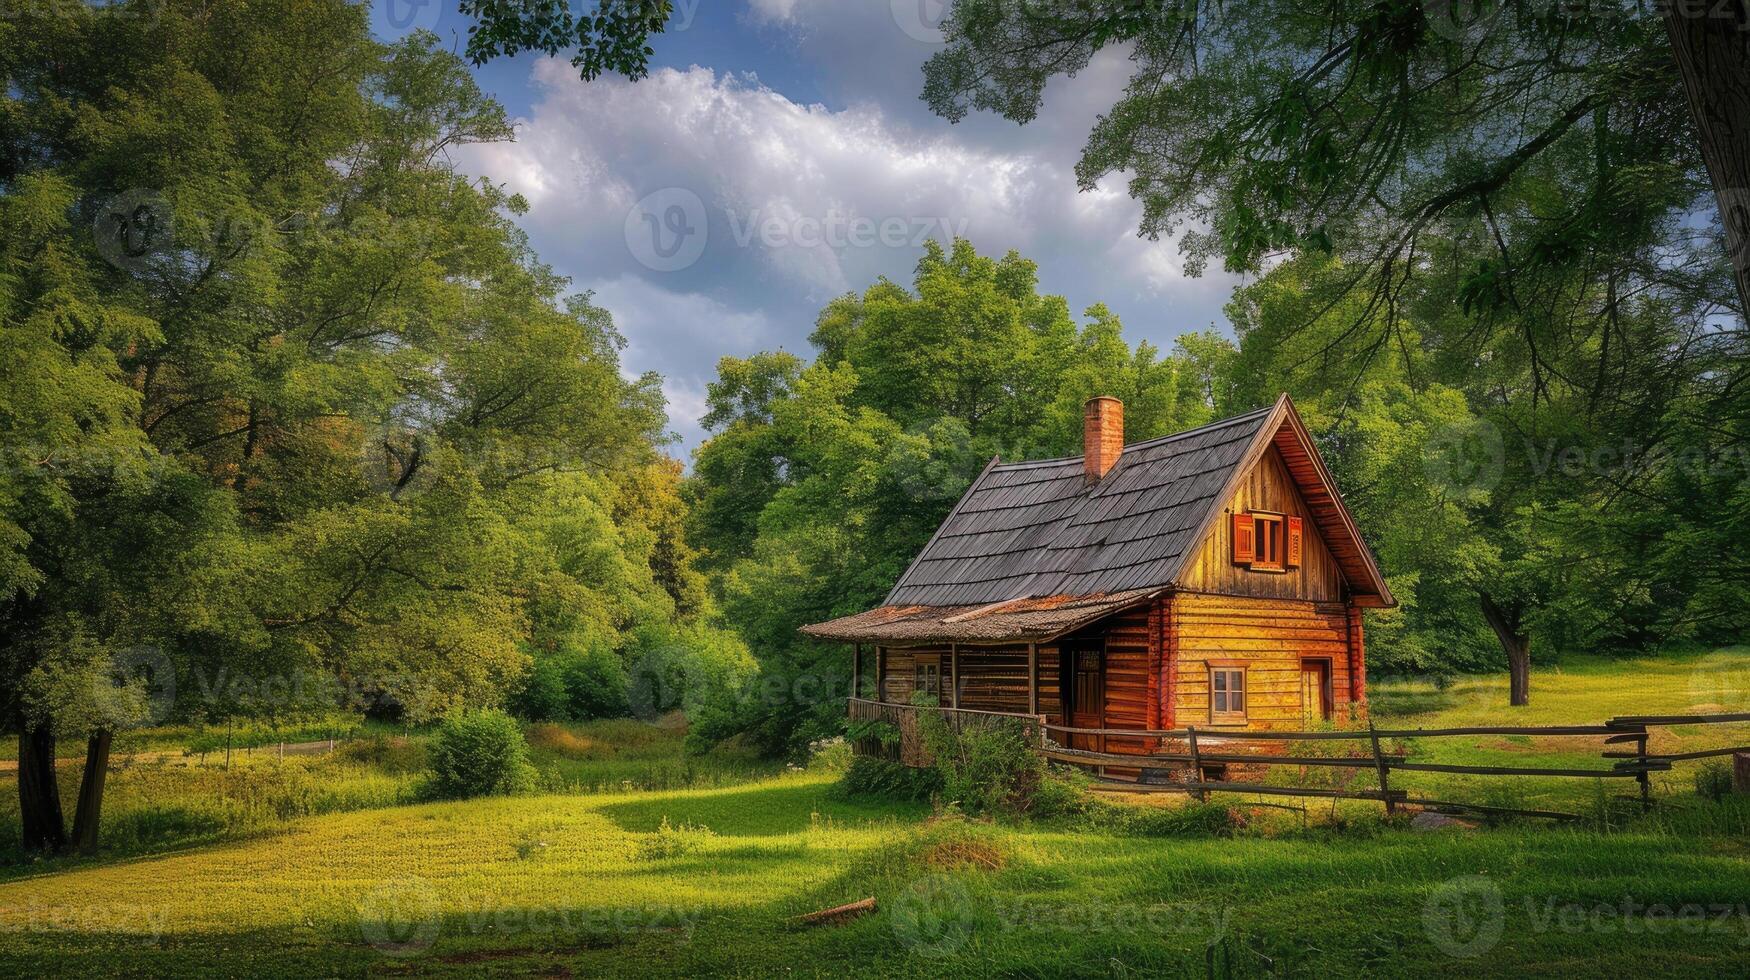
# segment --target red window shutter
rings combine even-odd
[[[1234,513],[1232,519],[1233,559],[1236,564],[1249,565],[1256,560],[1255,523],[1252,515],[1244,513]]]
[[[1302,561],[1303,545],[1303,520],[1299,517],[1289,516],[1286,520],[1286,566],[1291,567],[1299,567]]]

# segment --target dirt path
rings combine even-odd
[[[110,765],[112,769],[122,764],[143,763],[199,757],[188,755],[184,750],[174,749],[112,755]],[[327,753],[336,743],[329,740],[283,744],[284,755],[317,755]],[[83,752],[57,756],[57,767],[69,767],[82,766],[84,761]],[[253,754],[278,754],[281,747],[276,743],[272,745],[256,746],[253,750]],[[17,761],[13,759],[0,760],[0,773],[11,773],[17,771]],[[252,754],[250,750],[234,747],[233,753],[239,755]],[[223,756],[223,749],[216,752],[208,752],[208,756]]]

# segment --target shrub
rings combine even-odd
[[[595,646],[583,648],[567,645],[554,652],[538,655],[520,687],[510,698],[511,709],[519,716],[532,721],[574,721],[624,717],[630,714],[627,674],[618,654],[605,647]]]
[[[959,805],[967,814],[1027,813],[1046,774],[1046,762],[1036,753],[1024,723],[1017,719],[1003,719],[991,722],[966,722],[957,731],[936,712],[920,712],[919,732],[943,780],[943,799]]]
[[[644,860],[657,860],[681,856],[695,852],[716,838],[716,833],[707,826],[684,822],[678,825],[671,825],[665,814],[657,831],[638,840],[637,848],[639,857]]]
[[[1711,800],[1720,801],[1733,792],[1733,770],[1731,765],[1717,761],[1704,764],[1695,773],[1695,784],[1697,793]]]
[[[841,794],[847,796],[868,796],[926,802],[942,788],[941,774],[933,768],[915,768],[870,756],[857,756],[852,759],[839,784]]]
[[[534,772],[528,760],[528,747],[517,722],[507,714],[493,710],[451,714],[440,724],[429,749],[432,794],[445,799],[516,792],[533,786]]]

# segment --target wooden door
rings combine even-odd
[[[1312,728],[1332,718],[1331,663],[1327,660],[1303,660],[1301,666],[1301,690],[1304,727]]]
[[[1103,651],[1097,648],[1069,648],[1064,651],[1067,714],[1067,726],[1074,728],[1104,728],[1104,676]],[[1092,735],[1071,735],[1069,744],[1071,748],[1102,752],[1101,737]]]

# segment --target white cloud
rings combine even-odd
[[[530,117],[519,120],[517,142],[466,149],[462,165],[527,196],[532,209],[523,221],[541,255],[614,313],[629,341],[625,362],[632,371],[655,369],[670,379],[671,418],[689,446],[700,436],[694,420],[718,356],[781,346],[803,353],[816,312],[832,296],[864,288],[882,275],[908,282],[924,236],[943,239],[962,233],[987,255],[1015,249],[1040,263],[1043,289],[1064,293],[1076,308],[1103,299],[1125,316],[1131,336],[1150,335],[1159,343],[1208,323],[1228,285],[1219,278],[1186,283],[1173,244],[1136,238],[1139,209],[1116,178],[1087,193],[1077,193],[1073,169],[1087,127],[1122,82],[1124,65],[1100,58],[1081,78],[1053,93],[1036,126],[1020,127],[995,119],[954,127],[914,110],[908,116],[873,99],[836,108],[795,102],[751,77],[721,74],[705,68],[659,69],[637,84],[609,77],[585,85],[562,60],[539,62],[533,75],[537,94]],[[707,238],[697,259],[672,272],[650,253],[674,234],[695,233],[693,214],[701,214]],[[820,22],[814,0],[754,0],[755,13]]]

